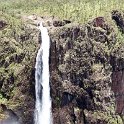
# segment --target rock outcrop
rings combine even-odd
[[[124,13],[121,12],[117,10],[113,10],[112,13],[112,18],[116,23],[122,33],[124,33]]]
[[[1,20],[0,21],[0,30],[1,30],[7,26],[7,23],[5,21]]]

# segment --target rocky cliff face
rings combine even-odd
[[[55,124],[119,124],[123,124],[121,117],[119,116],[123,114],[124,103],[123,105],[123,76],[124,78],[123,70],[124,46],[122,43],[120,47],[115,46],[117,42],[116,35],[113,28],[107,23],[103,17],[99,17],[85,25],[83,25],[67,22],[69,21],[54,21],[53,26],[49,28],[49,34],[51,39],[50,56],[50,82],[52,102],[53,122]],[[8,40],[8,35],[1,35],[0,42],[1,43],[0,50],[0,93],[3,100],[5,100],[1,102],[7,104],[10,108],[14,110],[21,119],[24,124],[33,124],[33,115],[35,99],[34,84],[34,75],[35,71],[34,67],[35,63],[35,59],[38,48],[39,38],[39,31],[32,27],[27,26],[22,28],[20,32],[12,34]],[[8,28],[5,27],[10,24],[6,24],[6,26],[1,28],[3,34],[7,32]]]
[[[34,90],[34,75],[35,71],[34,67],[35,63],[35,58],[38,47],[38,41],[39,31],[34,28],[34,29],[24,25],[22,25],[22,29],[20,29],[20,32],[12,32],[12,33],[9,31],[13,30],[10,24],[6,24],[8,25],[7,27],[3,29],[4,28],[1,29],[0,46],[0,99],[1,97],[0,103],[6,104],[8,107],[15,111],[20,118],[20,122],[21,121],[26,124],[31,124],[33,121],[33,115],[35,99]]]
[[[113,123],[123,123],[119,117],[116,113],[116,109],[115,100],[114,94],[111,88],[111,85],[118,86],[112,83],[112,79],[115,80],[110,76],[115,72],[112,72],[113,63],[110,63],[110,50],[116,42],[114,31],[107,23],[102,16],[93,20],[94,21],[84,26],[77,24],[72,24],[66,25],[62,27],[55,28],[51,34],[51,55],[50,59],[51,75],[51,91],[53,103],[54,123],[57,124],[64,124],[68,123],[75,124],[97,124],[102,123],[100,124]]]

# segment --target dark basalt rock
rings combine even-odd
[[[112,83],[113,81],[112,86],[112,90],[114,91],[116,100],[116,112],[120,114],[120,115],[124,115],[124,101],[123,103],[124,99],[124,46],[123,41],[119,48],[116,48],[115,46],[115,48],[111,54],[110,61],[110,62],[112,66],[113,71],[112,72]]]
[[[115,98],[113,94],[113,90],[111,90],[112,80],[111,76],[112,70],[112,63],[110,66],[110,55],[107,53],[116,42],[115,34],[112,28],[107,23],[103,17],[99,17],[85,25],[74,24],[72,23],[64,26],[53,28],[50,32],[51,41],[50,58],[50,74],[51,90],[53,109],[53,116],[54,124],[63,124],[67,123],[74,124],[82,123],[87,124],[105,124],[109,121],[122,124],[122,122],[117,119],[119,115],[116,112]]]
[[[4,29],[7,25],[7,23],[5,21],[1,20],[0,21],[0,30]]]
[[[124,33],[124,14],[120,12],[117,10],[113,10],[112,13],[112,18],[116,23],[117,27],[118,26],[122,33]]]
[[[59,21],[61,20],[54,20],[53,22],[53,26],[58,27],[64,26],[65,25],[71,23],[71,21],[67,20]]]
[[[62,95],[61,106],[63,106],[68,105],[71,101],[72,103],[72,101],[74,98],[74,96],[66,92],[65,91]]]

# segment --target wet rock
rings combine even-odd
[[[1,121],[0,122],[0,123],[5,124],[10,124],[8,123],[12,124],[15,123],[19,124],[19,118],[17,114],[12,110],[7,108],[6,105],[2,104],[1,103],[1,107],[2,109],[4,114],[7,118]]]

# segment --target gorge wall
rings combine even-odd
[[[35,101],[35,89],[34,87],[35,79],[34,75],[35,71],[34,66],[35,68],[35,61],[36,55],[38,48],[38,43],[39,31],[34,28],[30,28],[29,26],[22,25],[22,27],[19,31],[14,33],[13,28],[12,30],[11,24],[7,24],[8,26],[4,28],[1,29],[2,35],[1,33],[0,42],[0,91],[0,96],[1,98],[0,103],[6,104],[8,108],[10,108],[20,117],[20,121],[26,124],[31,124],[33,121],[33,116]],[[0,118],[6,118],[6,114],[4,117],[2,114],[3,113],[1,109],[0,108],[1,113]]]
[[[92,124],[123,123],[119,117],[116,113],[116,107],[114,94],[112,90],[111,91],[112,79],[111,74],[114,74],[112,67],[113,63],[110,63],[111,55],[110,57],[110,52],[112,48],[116,42],[114,30],[105,22],[104,18],[100,17],[95,19],[90,23],[83,26],[78,24],[69,24],[65,26],[61,27],[55,28],[51,34],[51,43],[52,41],[51,52],[50,64],[51,70],[51,91],[53,103],[54,123],[59,124],[57,123],[65,124],[69,123],[74,124]],[[113,85],[116,86],[118,85]]]
[[[54,26],[49,27],[49,34],[51,39],[50,58],[50,82],[52,102],[53,122],[55,124],[123,124],[121,117],[122,118],[124,105],[123,100],[124,100],[123,95],[123,78],[124,76],[123,71],[124,63],[123,65],[124,57],[124,45],[122,41],[118,46],[115,30],[103,17],[99,17],[84,25],[76,23],[70,23],[70,21],[54,21],[53,24]],[[8,38],[7,31],[11,29],[10,25],[5,23],[5,27],[0,28],[2,32],[0,43],[1,43],[0,50],[0,93],[3,100],[4,101],[0,102],[5,104],[14,111],[15,111],[20,118],[20,121],[25,124],[33,124],[33,115],[35,99],[34,85],[35,61],[37,51],[39,47],[39,31],[35,27],[28,25],[24,26],[19,33],[11,34],[11,37]]]

